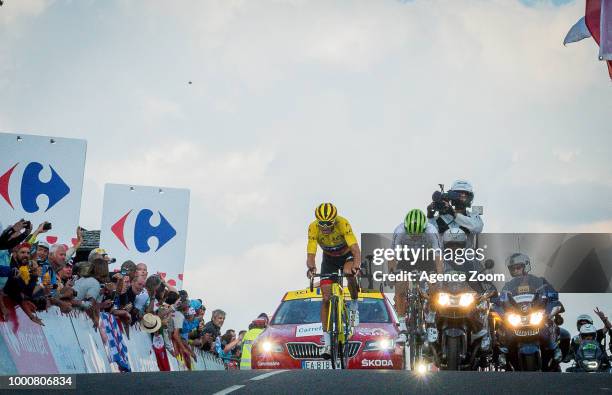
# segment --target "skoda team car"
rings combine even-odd
[[[253,369],[331,369],[331,361],[323,359],[321,354],[323,330],[320,320],[321,298],[320,288],[316,288],[311,293],[310,289],[287,292],[272,318],[269,325],[257,338],[252,348],[251,363]],[[396,344],[395,340],[399,333],[397,319],[389,302],[380,291],[363,290],[359,294],[358,305],[360,321],[348,343],[349,369],[403,369],[404,360],[403,346]],[[349,290],[345,288],[345,300],[350,300]]]

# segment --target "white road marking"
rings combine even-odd
[[[271,376],[288,371],[286,370],[277,370],[279,371],[275,371],[259,375],[249,379],[255,381],[264,379]]]
[[[232,386],[217,392],[212,395],[223,395],[228,394],[241,388],[245,386],[246,385],[234,385]]]

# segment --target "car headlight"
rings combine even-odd
[[[437,299],[437,303],[441,306],[446,306],[450,304],[450,295],[447,293],[439,293]]]
[[[539,325],[543,320],[544,316],[544,312],[542,311],[538,311],[530,314],[530,324],[533,325]]]
[[[471,293],[464,293],[460,295],[459,305],[462,307],[467,307],[474,303],[475,299],[473,294]]]
[[[394,341],[393,339],[383,338],[385,339],[373,340],[369,341],[365,343],[364,351],[388,351],[394,348]]]
[[[281,345],[268,341],[264,341],[261,346],[261,348],[264,352],[268,353],[273,352],[283,352],[283,349]]]
[[[507,319],[510,325],[514,327],[520,325],[521,321],[521,316],[517,314],[513,313],[509,313],[511,314],[508,314]]]

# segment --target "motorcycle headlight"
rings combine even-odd
[[[542,311],[538,311],[530,314],[530,319],[529,321],[531,325],[539,325],[543,320],[544,316],[544,312]]]
[[[394,343],[393,339],[382,338],[384,339],[374,340],[373,340],[366,342],[364,349],[364,351],[388,351],[393,349],[394,347]]]
[[[467,307],[473,304],[475,300],[473,293],[464,293],[460,295],[459,305],[462,307]]]
[[[437,303],[441,306],[446,306],[450,304],[450,295],[446,293],[439,293],[437,299]]]
[[[521,321],[521,316],[515,313],[511,313],[507,315],[507,320],[510,325],[514,327],[520,325]]]
[[[278,344],[268,341],[264,341],[261,346],[261,348],[264,352],[268,353],[273,352],[282,352],[283,350],[282,346]]]

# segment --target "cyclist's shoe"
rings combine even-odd
[[[327,360],[332,358],[331,357],[331,341],[329,333],[325,332],[323,336],[321,337],[321,341],[323,344],[320,350],[320,356]]]
[[[407,332],[402,330],[396,339],[396,343],[401,343],[405,344],[407,341]]]

